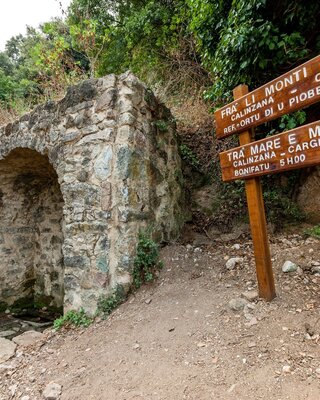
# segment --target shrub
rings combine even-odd
[[[73,326],[80,327],[80,326],[84,327],[88,327],[91,324],[92,320],[85,312],[83,308],[81,308],[80,311],[75,311],[71,310],[69,311],[63,316],[55,320],[53,325],[54,329],[58,330],[62,328],[64,326],[68,327]]]
[[[145,233],[139,232],[139,238],[137,248],[137,253],[134,261],[133,278],[133,282],[134,288],[138,288],[145,282],[150,282],[154,280],[156,276],[157,271],[162,268],[162,262],[159,261],[159,256],[158,245]]]

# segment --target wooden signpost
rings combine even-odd
[[[320,121],[319,121],[276,135],[236,148],[220,153],[220,161],[222,172],[222,177],[224,181],[230,181],[238,179],[243,179],[295,169],[312,166],[320,163]]]
[[[269,301],[276,297],[266,225],[266,221],[261,184],[258,176],[320,164],[320,121],[315,122],[292,130],[257,141],[253,141],[253,128],[263,123],[277,118],[284,114],[295,111],[320,101],[320,55],[261,87],[249,93],[247,85],[240,85],[233,90],[234,101],[215,112],[216,132],[219,139],[224,138],[235,133],[239,133],[240,147],[229,150],[220,154],[223,181],[229,181],[240,179],[245,179],[246,192],[251,230],[253,242],[259,291],[259,296]]]
[[[217,137],[221,138],[244,131],[250,128],[255,127],[263,123],[277,118],[284,114],[293,112],[312,104],[320,101],[320,55],[311,60],[261,87],[249,93],[243,93],[241,97],[236,99],[231,103],[223,107],[215,112],[216,128]]]

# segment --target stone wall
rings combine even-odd
[[[32,299],[41,303],[75,309],[82,307],[89,313],[94,313],[99,296],[108,296],[118,283],[128,289],[130,283],[139,230],[152,226],[157,240],[168,240],[177,235],[183,221],[180,159],[178,155],[174,124],[170,112],[156,100],[152,93],[136,78],[129,72],[118,77],[111,75],[101,79],[89,80],[69,89],[64,99],[57,103],[51,102],[39,107],[16,122],[0,129],[0,302],[11,305],[22,299]]]

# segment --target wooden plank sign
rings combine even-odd
[[[245,179],[245,184],[256,266],[256,270],[260,297],[270,301],[276,296],[266,225],[266,221],[261,184],[258,176],[320,164],[320,121],[257,141],[252,141],[252,128],[261,124],[320,101],[320,55],[261,87],[249,93],[247,85],[241,85],[235,88],[233,92],[235,100],[215,112],[217,138],[223,138],[239,132],[240,147],[229,150],[220,154],[223,181],[229,181],[240,179]]]
[[[230,135],[241,132],[277,118],[287,113],[291,113],[314,103],[320,101],[320,55],[298,67],[251,92],[246,94],[221,108],[215,112],[216,128],[217,138],[221,139]]]
[[[222,177],[224,181],[230,181],[240,179],[246,179],[263,175],[276,173],[299,168],[312,166],[320,163],[320,120],[313,123],[276,135],[242,146],[220,153],[220,160],[222,171]]]

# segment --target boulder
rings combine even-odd
[[[226,263],[226,269],[231,270],[235,269],[237,265],[241,265],[242,261],[243,263],[243,258],[237,257],[232,257],[234,258],[230,258]]]
[[[15,353],[17,345],[11,341],[7,339],[3,338],[0,338],[0,363],[3,363],[7,361],[12,357],[16,354]]]
[[[45,341],[45,335],[39,332],[30,330],[30,331],[25,332],[22,334],[13,338],[12,340],[18,345],[21,346],[27,346],[32,345],[38,342],[39,341]]]
[[[297,265],[289,260],[287,260],[282,266],[282,271],[285,273],[293,272],[297,271],[298,267]]]
[[[45,388],[43,392],[43,395],[44,399],[49,400],[58,400],[62,392],[62,386],[54,382],[50,382]]]

